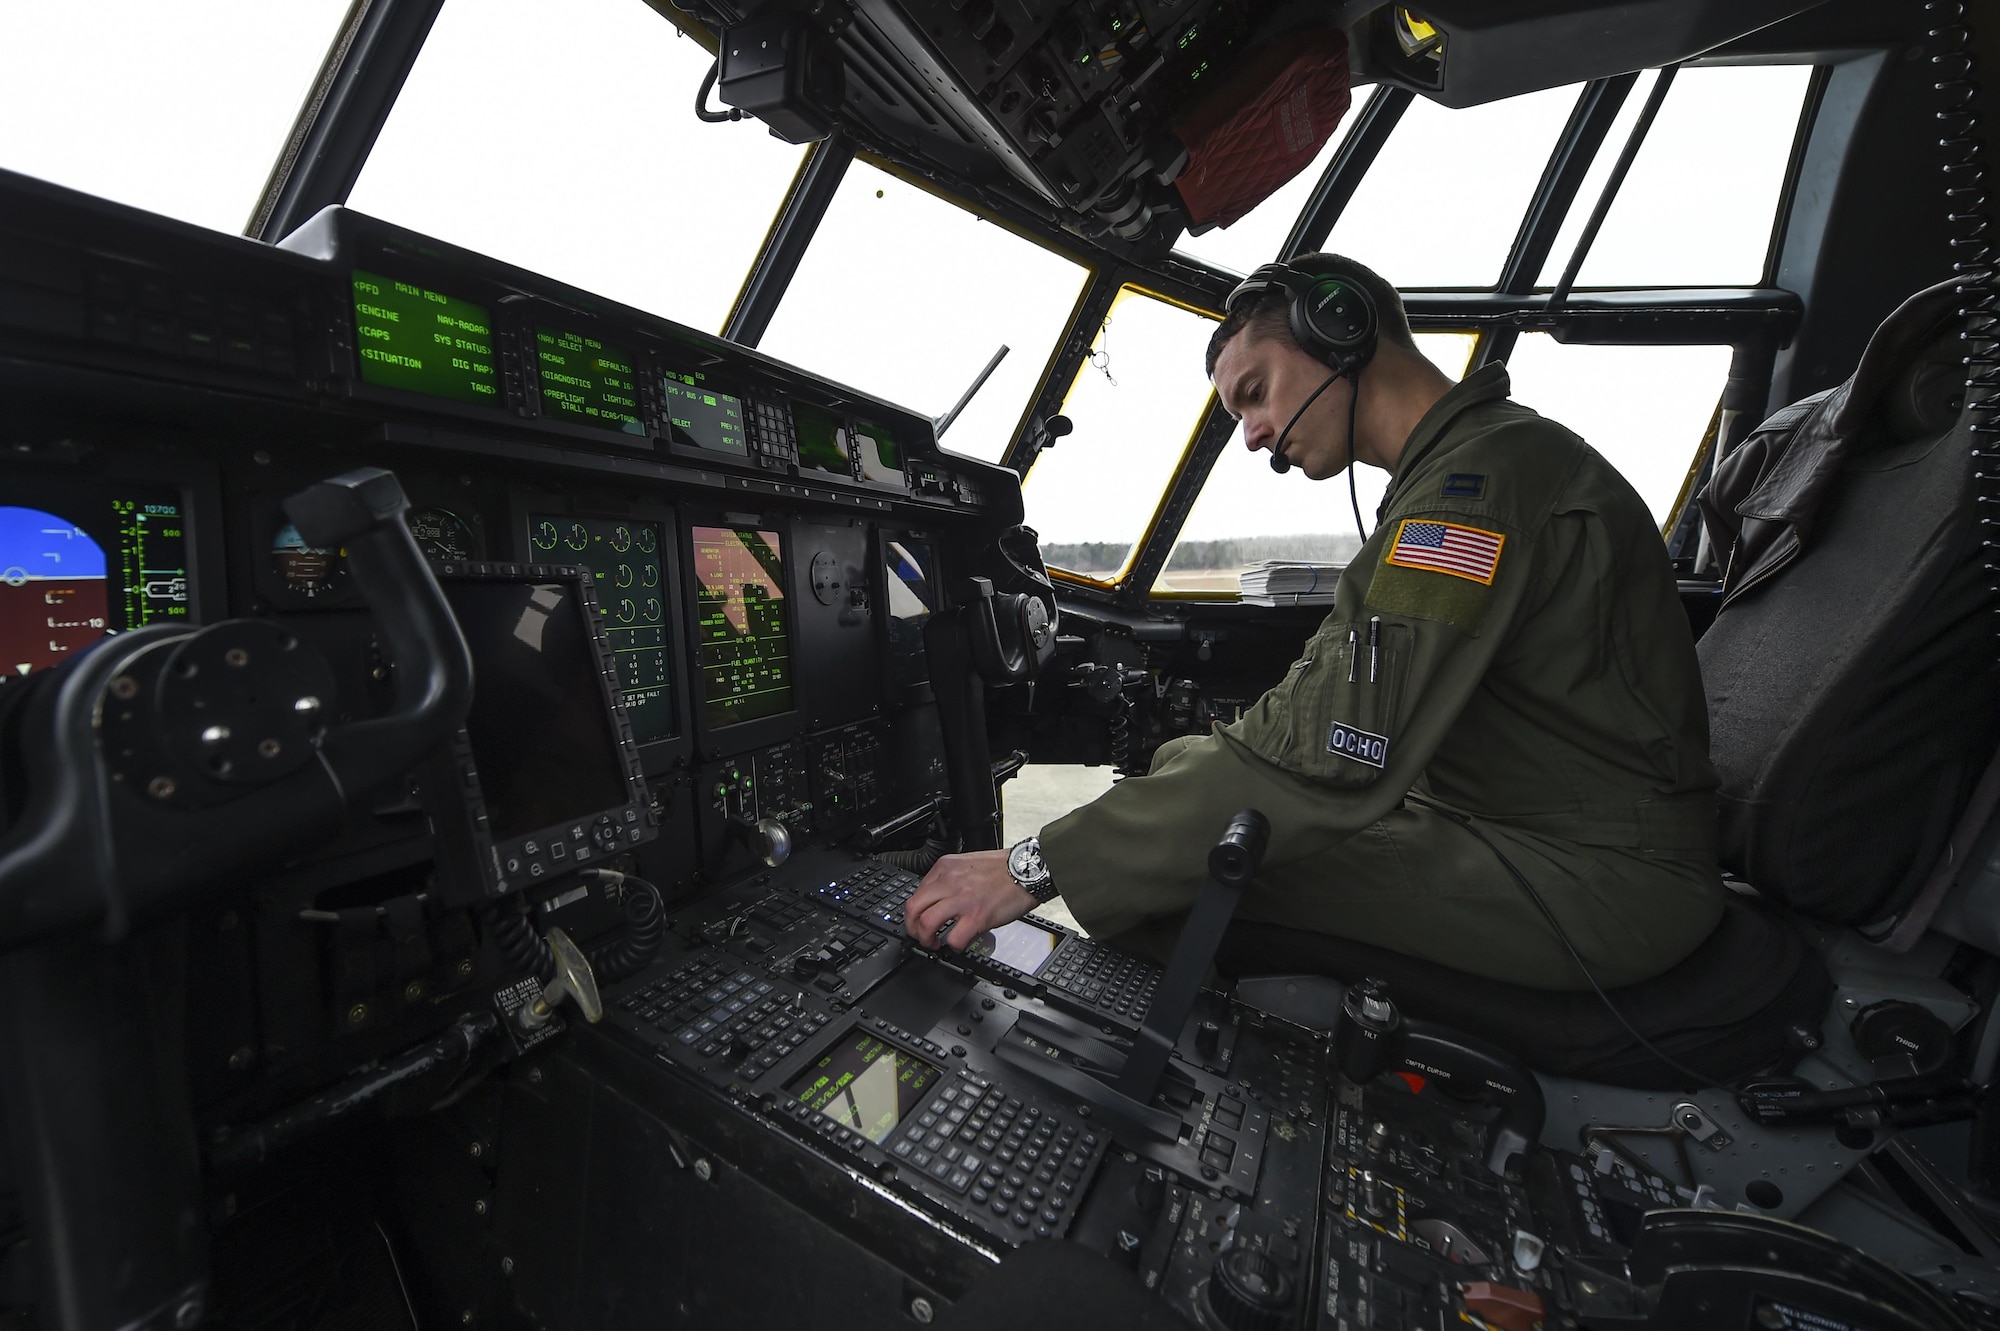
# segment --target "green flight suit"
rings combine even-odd
[[[1334,608],[1285,678],[1234,723],[1160,746],[1148,775],[1127,780],[1042,831],[1041,849],[1064,901],[1093,936],[1154,937],[1190,908],[1204,881],[1206,854],[1233,813],[1259,808],[1273,828],[1262,871],[1241,901],[1240,917],[1348,937],[1500,980],[1552,990],[1589,987],[1538,908],[1489,847],[1444,815],[1403,800],[1408,791],[1470,816],[1536,888],[1602,984],[1625,985],[1660,973],[1688,955],[1718,924],[1722,908],[1706,709],[1693,642],[1655,521],[1617,470],[1568,430],[1507,399],[1507,372],[1496,365],[1475,373],[1438,400],[1411,434],[1386,495],[1377,529],[1340,578]]]

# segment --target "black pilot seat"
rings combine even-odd
[[[1347,984],[1369,976],[1381,980],[1403,1013],[1479,1037],[1517,1056],[1538,1071],[1616,1086],[1655,1090],[1691,1090],[1690,1079],[1643,1048],[1594,991],[1547,991],[1487,979],[1379,947],[1280,926],[1238,921],[1227,931],[1215,962],[1219,971],[1239,978],[1237,996],[1252,1006],[1314,1029],[1331,1029]],[[1816,1036],[1832,995],[1832,982],[1820,957],[1782,913],[1751,899],[1731,896],[1716,930],[1687,958],[1657,977],[1607,992],[1623,1018],[1670,1057],[1722,1086],[1757,1074],[1788,1072]]]

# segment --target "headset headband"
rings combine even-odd
[[[1239,303],[1277,289],[1289,297],[1289,326],[1295,340],[1311,356],[1346,374],[1360,370],[1373,356],[1380,325],[1373,300],[1353,276],[1335,269],[1314,272],[1283,263],[1262,265],[1231,292],[1225,303],[1226,312],[1234,312]]]

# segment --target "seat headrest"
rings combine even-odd
[[[1934,339],[1885,387],[1876,407],[1881,421],[1900,442],[1909,442],[1936,437],[1954,426],[1962,411],[1967,380],[1963,345],[1955,330]]]

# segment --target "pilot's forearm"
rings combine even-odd
[[[1220,734],[1173,741],[1161,748],[1148,775],[1128,780],[1041,831],[1041,848],[1057,889],[1083,926],[1097,937],[1123,932],[1151,917],[1186,912],[1192,905],[1205,879],[1208,853],[1234,813],[1256,807],[1270,819],[1273,830],[1267,864],[1324,851],[1379,816],[1372,798],[1334,790],[1294,777]]]

